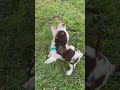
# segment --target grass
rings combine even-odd
[[[27,72],[26,68],[28,63],[31,62],[31,58],[33,61],[34,55],[33,57],[34,49],[34,24],[33,20],[34,20],[33,8],[31,8],[32,4],[33,4],[32,1],[26,0],[21,0],[23,1],[17,0],[1,0],[0,3],[1,10],[0,13],[0,34],[0,90],[24,90],[22,86],[21,85],[25,83],[27,80]]]
[[[84,52],[85,48],[85,8],[85,4],[84,0],[70,0],[64,1],[62,4],[60,0],[46,0],[42,1],[40,0],[36,0],[35,3],[36,7],[35,5],[35,58],[36,56],[35,65],[36,74],[35,81],[35,89],[38,90],[75,90],[76,87],[77,90],[83,90],[84,88],[85,72],[85,68],[84,66],[85,64],[83,59],[80,61],[76,67],[75,80],[75,88],[74,87],[72,76],[66,76],[66,72],[69,68],[69,67],[64,61],[60,60],[59,60],[48,65],[44,64],[44,63],[46,60],[46,56],[49,49],[50,44],[52,39],[52,34],[50,28],[52,25],[57,26],[60,22],[64,22],[67,26],[67,28],[69,28],[77,30],[79,33],[79,39],[77,47],[78,48],[82,51],[80,52]],[[69,32],[70,36],[70,41],[69,43],[73,45],[75,44],[75,37],[74,33]],[[59,19],[56,19],[57,18]]]
[[[64,0],[64,2],[62,5],[60,0],[42,0],[45,1],[40,0],[36,0],[35,3],[35,15],[36,29],[35,33],[36,37],[36,43],[35,41],[36,47],[35,53],[36,61],[36,90],[74,90],[73,82],[72,81],[72,77],[69,77],[65,75],[66,71],[70,68],[63,61],[59,60],[49,65],[44,64],[49,46],[52,38],[52,35],[50,30],[50,26],[54,25],[56,26],[60,22],[61,22],[61,19],[66,23],[67,27],[73,29],[78,30],[80,38],[79,37],[78,48],[83,52],[84,52],[85,32],[85,15],[84,17],[85,9],[85,4],[84,0]],[[35,58],[32,56],[34,52],[34,34],[33,36],[34,30],[34,16],[32,11],[34,5],[32,4],[32,0],[1,0],[5,2],[4,3],[0,3],[2,10],[1,8],[0,27],[0,58],[0,89],[3,90],[23,90],[23,87],[21,85],[27,81],[27,78],[26,67],[29,62],[31,62],[31,58]],[[96,10],[101,11],[105,21],[105,25],[104,29],[105,29],[106,38],[102,40],[100,51],[104,53],[113,64],[119,64],[120,62],[119,57],[120,59],[120,50],[119,46],[120,44],[119,40],[120,32],[119,27],[120,19],[120,12],[119,8],[120,0],[116,0],[114,3],[112,0],[107,0],[103,2],[99,0],[94,0],[96,1],[91,1],[91,5],[86,5],[86,7],[96,7]],[[83,90],[84,88],[84,60],[81,60],[79,64],[77,65],[75,79],[76,86],[78,90]],[[119,73],[112,75],[104,89],[105,90],[119,90],[120,86],[120,81],[119,79],[120,75]],[[74,45],[75,38],[73,37],[74,38],[70,38],[70,44]],[[69,32],[71,37],[72,37],[74,33]],[[91,45],[96,45],[93,40]],[[55,20],[57,16],[60,20]],[[93,23],[91,20],[89,21]]]

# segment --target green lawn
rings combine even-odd
[[[40,0],[36,0],[35,3],[35,45],[35,67],[36,65],[35,71],[36,69],[35,86],[36,90],[75,90],[73,81],[72,76],[66,76],[66,71],[69,70],[69,67],[64,61],[60,60],[57,61],[52,63],[52,64],[47,65],[44,63],[46,60],[46,56],[49,49],[50,44],[52,39],[52,34],[50,28],[52,25],[56,26],[61,22],[61,18],[63,20],[67,27],[68,28],[74,29],[78,31],[79,33],[79,38],[77,48],[79,48],[84,54],[85,46],[85,4],[84,0],[67,0],[62,3],[61,4],[61,0],[43,0],[45,1]],[[83,59],[81,59],[81,61],[77,64],[75,74],[75,85],[77,90],[84,90],[85,71],[85,63]],[[69,32],[70,36],[70,40],[69,44],[75,45],[75,40],[74,33]],[[58,21],[56,18],[56,17],[59,19]]]

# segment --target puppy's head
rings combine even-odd
[[[66,45],[67,41],[67,38],[65,37],[67,37],[65,32],[63,31],[58,31],[57,35],[56,33],[55,42],[58,43],[59,43],[63,45]]]
[[[69,40],[69,35],[67,31],[66,30],[66,25],[62,23],[61,22],[58,26],[57,31],[57,33],[55,37],[55,41],[62,44],[63,45],[67,44]]]

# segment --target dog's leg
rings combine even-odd
[[[72,74],[73,70],[73,64],[70,64],[69,62],[70,70],[69,69],[66,73],[67,76],[68,74],[68,76]],[[77,64],[74,64],[74,70],[76,65]]]
[[[74,69],[73,68],[73,64],[70,64],[69,62],[70,70],[69,69],[66,73],[66,75],[71,75],[73,71],[75,68],[76,64],[80,61],[80,57],[78,60],[74,65]]]
[[[51,57],[51,50],[48,55],[48,58]]]
[[[57,58],[55,57],[51,57],[49,58],[44,62],[47,64],[49,64],[57,60]]]

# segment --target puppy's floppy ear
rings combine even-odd
[[[62,29],[66,30],[66,25],[64,23],[60,23],[58,26],[58,28],[64,28]]]
[[[53,26],[52,25],[51,29],[53,36],[55,36],[57,32],[57,28]]]

